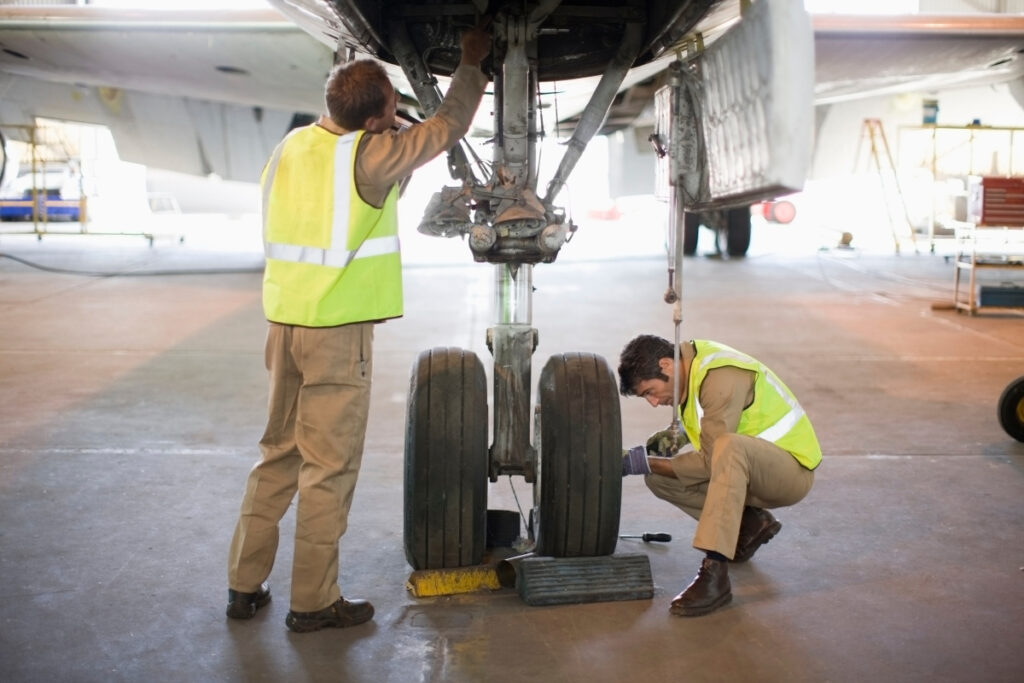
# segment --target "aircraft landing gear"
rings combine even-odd
[[[643,29],[637,22],[625,22],[621,45],[598,84],[543,198],[538,194],[537,161],[538,121],[541,108],[535,57],[539,26],[558,3],[543,4],[529,16],[499,13],[494,20],[495,139],[493,169],[481,183],[471,176],[464,153],[449,158],[454,177],[463,178],[463,187],[444,187],[429,203],[419,230],[431,235],[467,236],[474,260],[491,263],[495,269],[494,324],[486,333],[493,358],[493,444],[487,449],[487,401],[483,369],[475,354],[457,349],[437,349],[421,353],[413,369],[408,407],[405,453],[405,551],[414,569],[437,569],[478,564],[483,556],[486,533],[486,478],[516,475],[535,485],[531,515],[536,553],[557,557],[611,555],[617,542],[621,497],[621,426],[616,382],[606,361],[595,354],[567,353],[551,357],[540,376],[539,405],[531,443],[531,356],[537,346],[537,331],[532,326],[532,269],[535,263],[552,263],[575,227],[553,203],[588,142],[599,129],[611,103],[642,45]],[[414,75],[428,73],[419,52],[396,30],[396,56],[416,88]],[[436,96],[426,87],[417,96],[436,105]]]
[[[704,225],[713,230],[715,234],[715,248],[717,254],[734,258],[746,256],[751,240],[751,218],[749,206],[741,206],[722,210],[713,210],[700,213],[686,212],[684,218],[684,230],[683,253],[689,257],[696,254],[700,225]]]
[[[598,354],[573,352],[554,355],[547,362],[540,376],[532,446],[530,442],[530,357],[536,345],[536,330],[530,327],[530,266],[520,266],[514,279],[507,264],[498,265],[496,306],[500,312],[498,323],[488,331],[489,345],[494,356],[494,443],[487,449],[488,411],[486,380],[483,366],[475,352],[454,348],[437,348],[421,352],[413,367],[408,400],[405,448],[405,478],[404,543],[407,560],[414,569],[445,569],[480,564],[485,554],[487,478],[495,482],[500,475],[521,475],[534,487],[529,526],[536,554],[557,558],[611,555],[617,545],[621,500],[621,418],[616,382],[610,365]]]

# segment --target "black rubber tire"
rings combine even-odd
[[[621,469],[622,447],[620,406],[614,375],[603,357],[588,353],[566,353],[550,357],[541,374],[539,384],[540,426],[538,479],[539,501],[533,521],[536,538],[535,554],[553,557],[576,557],[609,555],[613,553],[618,539],[622,481]]]
[[[731,257],[741,257],[745,256],[749,248],[751,237],[751,216],[749,207],[745,206],[726,210],[726,252]]]
[[[1002,393],[998,402],[998,413],[999,421],[1004,430],[1013,438],[1024,443],[1024,375],[1009,383]]]
[[[684,220],[683,245],[683,254],[687,256],[692,256],[696,254],[699,234],[699,230],[701,222],[700,215],[696,213],[684,213]]]
[[[406,419],[404,490],[404,544],[407,561],[415,569],[440,569],[480,564],[485,550],[487,489],[488,437],[487,385],[483,366],[475,353],[457,348],[437,348],[421,352],[412,369]]]

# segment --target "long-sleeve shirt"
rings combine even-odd
[[[449,88],[436,113],[423,122],[404,130],[364,135],[356,156],[355,175],[356,187],[365,201],[379,208],[391,187],[413,171],[454,146],[468,131],[489,79],[476,66],[460,65],[453,74]]]

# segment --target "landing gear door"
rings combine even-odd
[[[667,198],[670,183],[683,191],[686,209],[705,210],[747,204],[801,190],[807,173],[812,146],[814,65],[813,32],[809,18],[800,0],[761,0],[752,4],[740,22],[693,59],[673,64],[670,84],[657,93],[655,144],[667,153],[659,157],[655,191],[660,198]]]

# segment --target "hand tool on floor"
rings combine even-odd
[[[644,543],[655,542],[669,542],[673,539],[670,534],[661,532],[663,533],[644,533],[641,535],[620,535],[620,538],[625,539],[633,539],[640,538]]]

